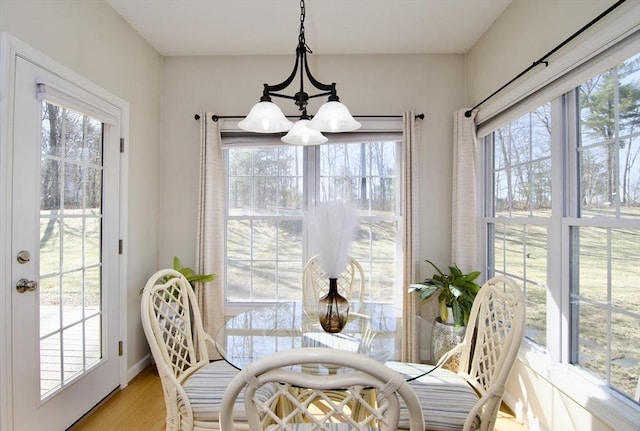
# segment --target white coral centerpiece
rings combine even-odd
[[[359,219],[356,209],[342,202],[325,202],[317,206],[309,222],[309,233],[312,244],[317,248],[320,265],[326,272],[327,278],[337,278],[340,273],[347,268],[350,246],[356,236],[359,223]]]

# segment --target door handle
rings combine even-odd
[[[38,285],[37,281],[25,279],[24,277],[17,282],[16,289],[19,293],[30,292],[35,290],[39,286]]]

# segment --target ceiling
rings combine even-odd
[[[306,0],[305,34],[307,43],[315,54],[365,54],[466,53],[509,4],[512,0]],[[150,44],[163,56],[293,54],[297,45],[300,21],[300,3],[294,0],[106,0],[110,5]]]

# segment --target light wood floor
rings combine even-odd
[[[165,412],[164,403],[160,380],[154,368],[150,366],[133,379],[126,388],[114,394],[68,430],[71,431],[161,431],[165,429]],[[500,412],[495,431],[527,431],[526,427],[516,421],[512,414],[506,410]]]

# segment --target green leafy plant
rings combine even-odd
[[[199,282],[204,283],[211,282],[216,278],[216,274],[196,274],[192,268],[186,267],[184,266],[178,257],[174,256],[173,261],[173,268],[184,276],[191,285],[193,287],[195,287],[195,283]]]
[[[178,257],[174,256],[173,261],[173,269],[181,273],[188,281],[192,288],[195,288],[195,283],[199,282],[204,283],[210,282],[214,280],[217,276],[216,274],[196,274],[195,271],[191,268],[183,266],[182,262]],[[174,292],[170,287],[166,293],[170,296],[177,298],[177,292]],[[161,283],[164,283],[174,277],[166,277],[160,280]],[[141,294],[144,289],[141,289]]]
[[[425,279],[423,282],[410,284],[409,290],[419,292],[421,300],[425,300],[430,298],[438,292],[439,310],[440,319],[444,322],[448,320],[448,308],[452,308],[453,316],[456,327],[466,326],[475,297],[481,286],[474,281],[480,276],[480,271],[475,271],[464,274],[455,263],[449,267],[449,273],[447,274],[442,271],[430,260],[426,260],[437,272],[430,278]]]

